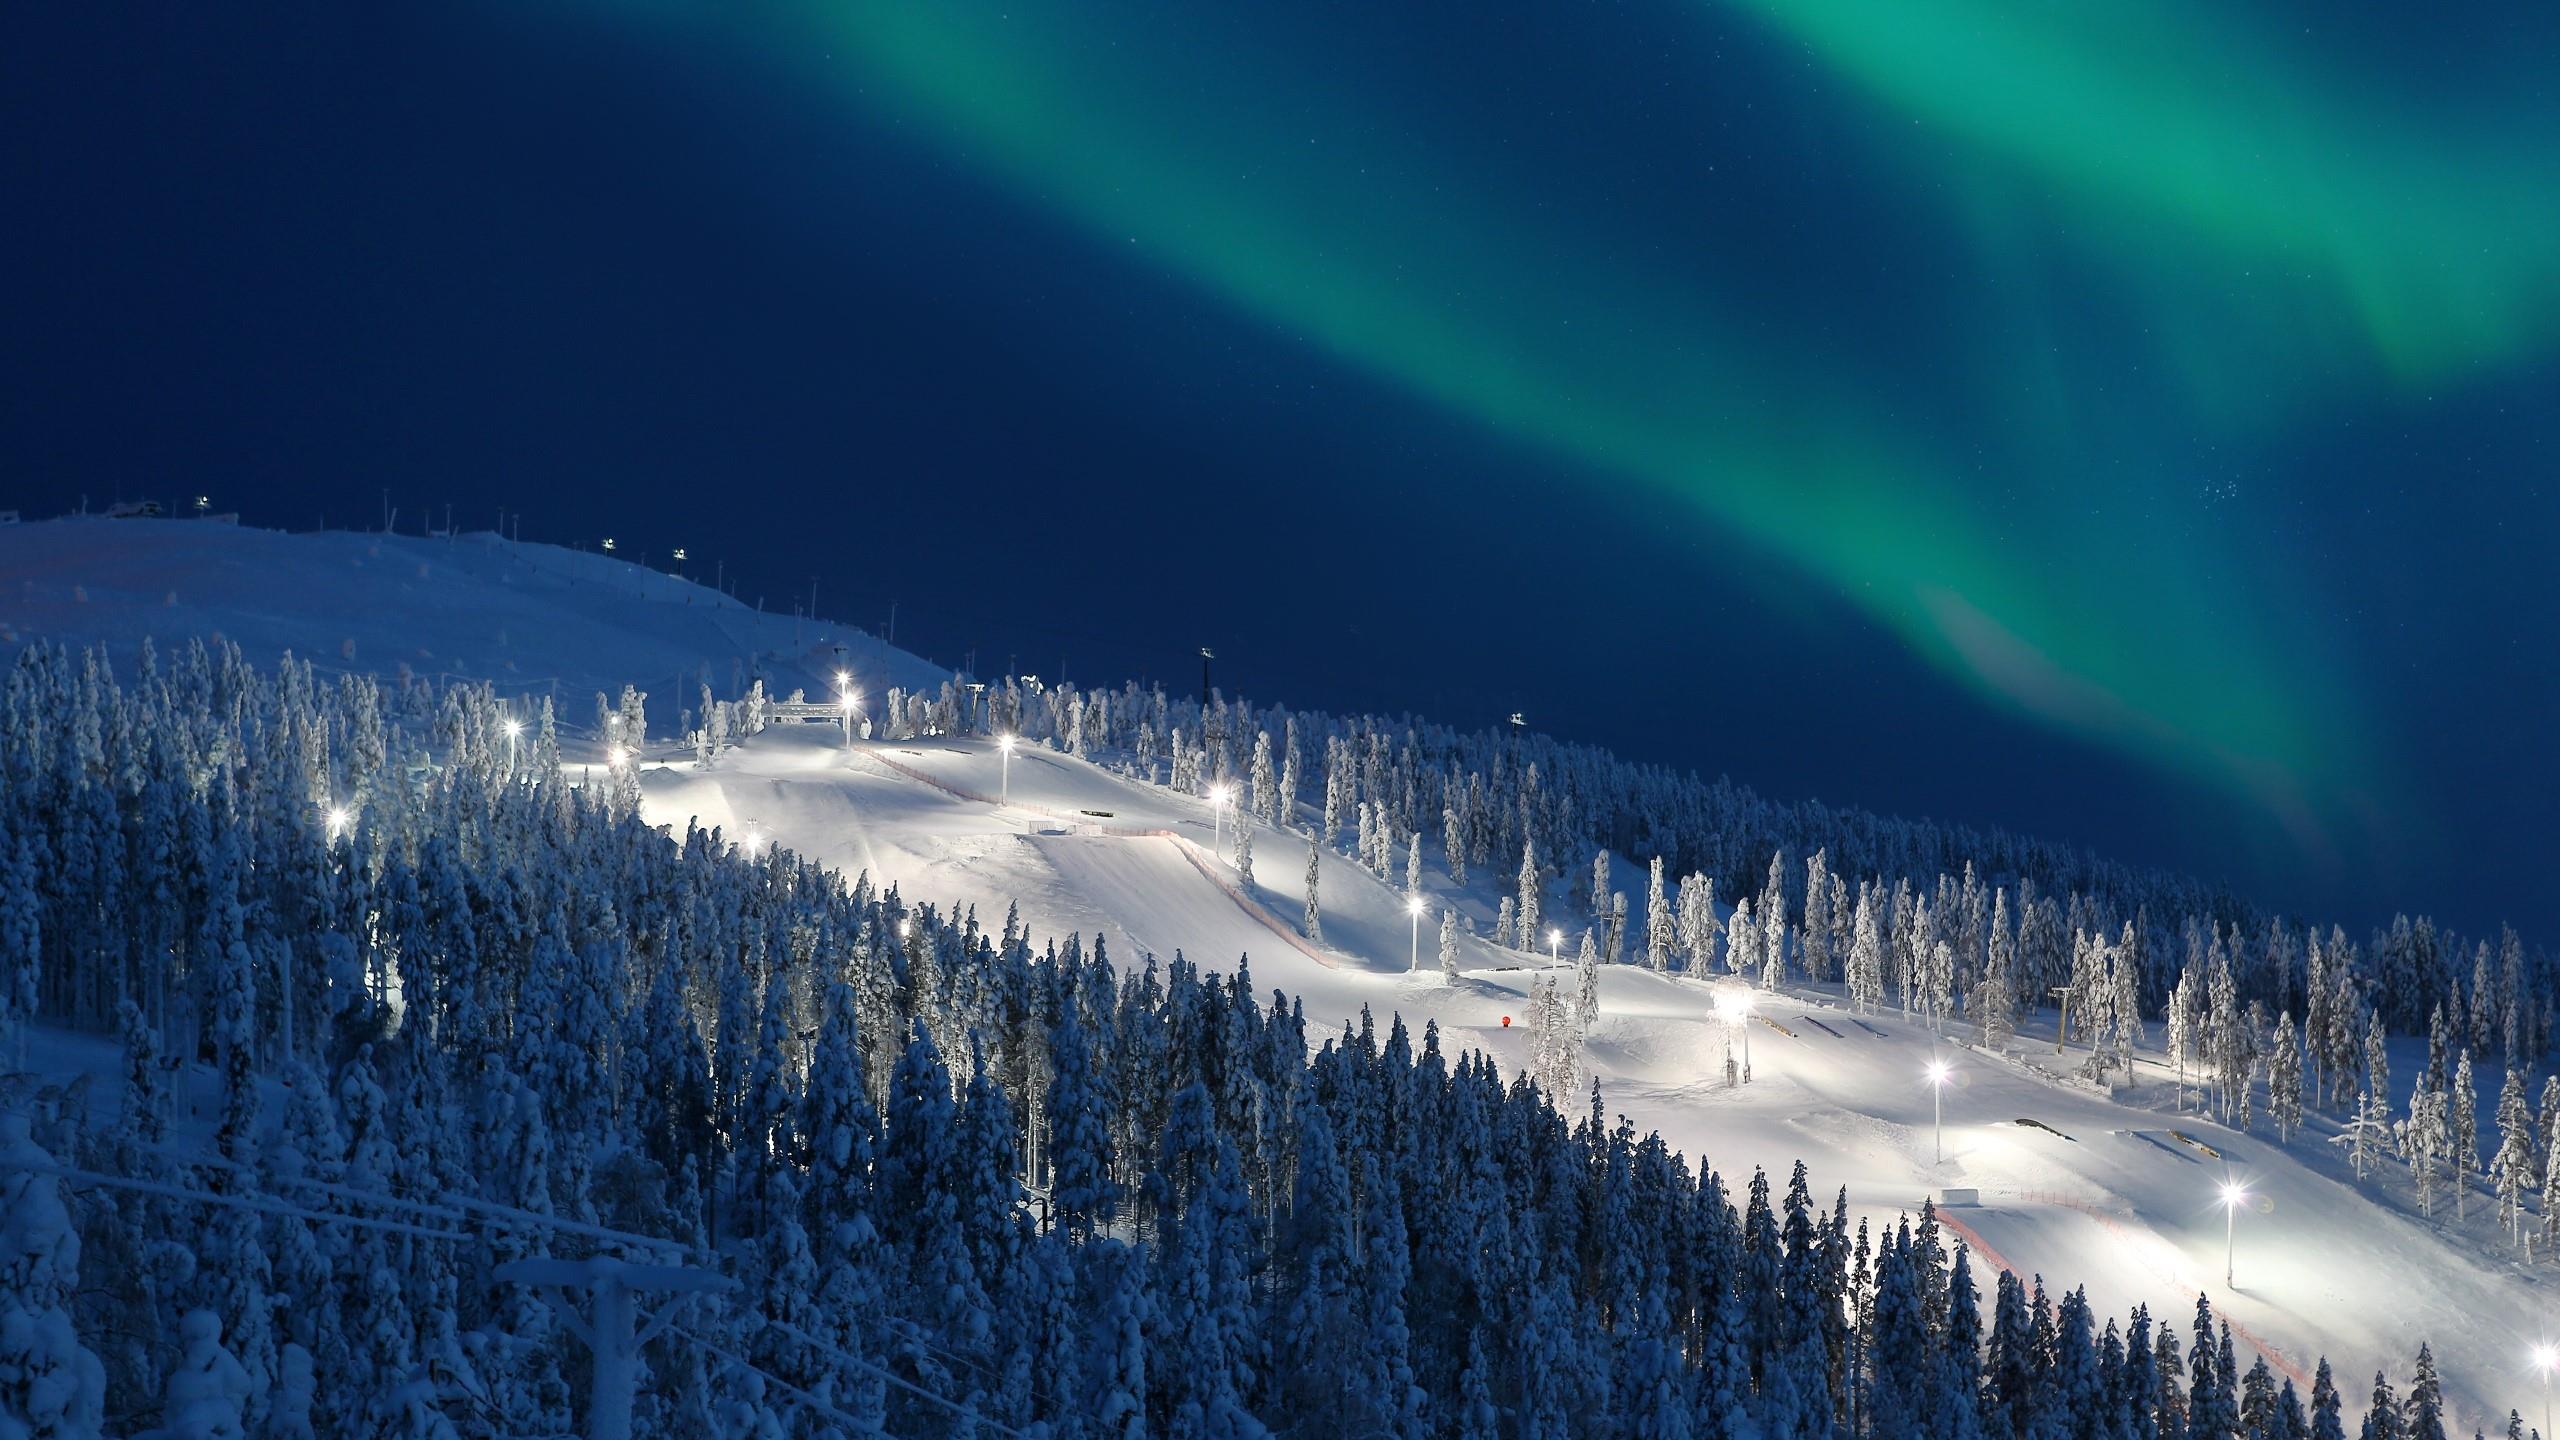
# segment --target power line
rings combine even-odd
[[[730,1364],[755,1375],[786,1392],[804,1406],[838,1423],[853,1427],[858,1434],[873,1428],[845,1413],[797,1386],[766,1371],[715,1343],[683,1327],[670,1325],[667,1332],[686,1340]]]
[[[623,1232],[447,1193],[451,1207],[303,1177],[280,1177],[284,1183],[313,1188],[352,1201],[470,1223],[469,1211],[496,1219],[710,1259],[716,1264],[724,1257],[681,1241]],[[468,1233],[312,1209],[254,1195],[235,1195],[55,1165],[21,1164],[20,1168],[86,1183],[333,1224],[457,1242],[476,1238]],[[833,1359],[874,1374],[886,1382],[963,1414],[967,1409],[867,1361],[838,1350],[782,1321],[764,1322]],[[985,1364],[945,1349],[925,1337],[913,1323],[896,1316],[883,1316],[883,1323],[902,1339],[944,1360],[994,1378],[996,1372]],[[258,1178],[254,1168],[222,1157],[192,1153],[173,1147],[138,1143],[135,1148],[188,1165],[222,1169]],[[983,1417],[973,1417],[988,1428],[1010,1437],[1019,1434]],[[800,1395],[796,1388],[759,1370],[765,1378]],[[670,1332],[699,1338],[670,1325]],[[831,1417],[851,1423],[849,1418],[828,1411]]]
[[[337,1197],[466,1224],[472,1223],[474,1213],[537,1228],[547,1228],[612,1242],[693,1255],[711,1255],[682,1241],[637,1234],[502,1205],[446,1191],[440,1204],[299,1176],[264,1177],[256,1168],[224,1158],[160,1145],[134,1144],[136,1150],[162,1156],[182,1164],[226,1170],[274,1182],[316,1190]],[[353,1221],[357,1218],[313,1212],[334,1220]]]
[[[838,1362],[866,1372],[894,1386],[954,1412],[967,1416],[983,1427],[1014,1440],[1026,1440],[1022,1433],[987,1418],[962,1402],[955,1402],[909,1382],[874,1363],[841,1351],[786,1322],[768,1319],[764,1323]],[[687,1333],[678,1328],[675,1333]]]
[[[13,1161],[14,1168],[57,1176],[78,1182],[325,1223],[341,1224],[418,1237],[460,1242],[475,1238],[465,1232],[433,1229],[401,1222],[322,1212],[254,1196],[226,1194],[106,1174],[70,1167]]]

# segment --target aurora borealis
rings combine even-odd
[[[2527,754],[2558,712],[2548,407],[2560,334],[2560,100],[2541,73],[2560,20],[2495,5],[2418,16],[2110,0],[2058,9],[1964,0],[1663,0],[1623,7],[1004,5],[565,0],[336,19],[295,41],[212,27],[68,79],[25,77],[53,130],[256,150],[275,172],[182,257],[99,255],[97,234],[206,228],[111,195],[40,254],[194,333],[271,338],[271,363],[163,377],[237,474],[390,464],[477,496],[537,477],[772,552],[775,574],[908,605],[937,644],[1042,651],[1058,637],[1006,627],[1049,599],[1019,564],[932,616],[927,559],[839,560],[817,533],[942,523],[920,500],[850,493],[848,473],[955,481],[1116,572],[1198,548],[1271,583],[1333,558],[1358,575],[1293,601],[1355,657],[1259,616],[1195,638],[1115,580],[1073,643],[1105,630],[1175,656],[1220,637],[1256,694],[1322,704],[1330,676],[1364,673],[1361,703],[1533,712],[1560,730],[1792,793],[2016,825],[2266,887],[2279,902],[2560,918],[2520,857],[2544,824],[2560,763]],[[65,420],[38,375],[1,436],[38,458],[159,466],[179,439]],[[692,474],[751,466],[831,522],[759,538],[751,520],[686,515]],[[188,96],[256,84],[321,99],[197,139]],[[396,359],[330,362],[357,334],[401,336]]]
[[[1392,86],[1342,11],[1292,25],[1231,12],[1067,7],[796,6],[849,110],[912,130],[1102,243],[1121,242],[1258,319],[1498,431],[1680,503],[1701,523],[1777,554],[1891,628],[1950,675],[2051,722],[2243,789],[2315,849],[2348,802],[2389,783],[2317,626],[2286,612],[2312,578],[2220,516],[2199,449],[2280,444],[2284,427],[2324,404],[2392,399],[2542,352],[2560,311],[2560,168],[2548,134],[2498,134],[2475,95],[2468,115],[2384,114],[2376,99],[2418,110],[2429,96],[2372,92],[2369,75],[2325,74],[2226,12],[2200,6],[2104,5],[2063,12],[1974,3],[1770,2],[1661,11],[1639,22],[1692,46],[1712,27],[1754,25],[1805,46],[1844,169],[1885,190],[1913,248],[1937,252],[1949,290],[1983,297],[1883,342],[1953,350],[1961,381],[1942,388],[1870,363],[1836,295],[1759,295],[1766,274],[1721,263],[1716,250],[1772,218],[1584,195],[1555,152],[1523,160],[1468,133],[1466,105],[1498,103],[1443,73]],[[1712,109],[1677,97],[1605,120],[1578,143],[1668,150],[1713,170]],[[2065,271],[2140,315],[2129,325],[2011,300],[2020,277],[2002,270]],[[1700,57],[1693,84],[1757,83]],[[2075,364],[2125,372],[2095,387]]]

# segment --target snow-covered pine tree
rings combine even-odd
[[[1274,768],[1271,737],[1266,729],[1257,732],[1249,770],[1248,787],[1249,814],[1263,818],[1265,823],[1275,824],[1280,801],[1279,778]]]
[[[154,1434],[164,1440],[235,1440],[244,1434],[245,1414],[254,1388],[249,1373],[222,1343],[220,1320],[212,1311],[199,1309],[182,1316],[176,1346],[178,1357],[167,1376],[161,1428]]]
[[[2560,1140],[2560,1074],[2546,1077],[2536,1108],[2534,1136],[2538,1164],[2547,1158],[2554,1149],[2560,1149],[2554,1140]]]
[[[1686,966],[1690,975],[1703,977],[1713,973],[1722,926],[1715,907],[1713,878],[1694,871],[1680,886],[1678,930],[1686,949]]]
[[[2316,926],[2306,932],[2304,951],[2304,1015],[2301,1036],[2313,1104],[2326,1103],[2326,1072],[2333,997],[2327,952]]]
[[[2088,1037],[2091,1051],[2087,1069],[2092,1078],[2102,1079],[2109,1068],[2121,1058],[2130,1066],[2129,1054],[2121,1051],[2118,1044],[2120,1029],[2116,1009],[2118,993],[2113,979],[2124,963],[2102,934],[2093,931],[2086,940],[2096,973],[2094,985],[2083,1002],[2085,1013],[2079,1016]]]
[[[1941,1030],[1955,1009],[1956,963],[1954,943],[1942,935],[1930,940],[1925,971],[1926,996],[1933,1027]]]
[[[1253,828],[1251,824],[1240,820],[1237,826],[1234,861],[1240,883],[1247,888],[1251,887],[1254,881],[1252,852],[1253,842]]]
[[[2319,1361],[2315,1372],[2311,1401],[2311,1440],[2345,1440],[2341,1411],[2342,1400],[2334,1380],[2330,1365],[2324,1355]]]
[[[1460,977],[1461,953],[1459,941],[1459,916],[1456,908],[1452,906],[1443,910],[1440,930],[1439,953],[1444,984],[1456,985]]]
[[[1788,901],[1788,863],[1785,849],[1781,847],[1772,852],[1756,909],[1764,930],[1774,928],[1783,932],[1790,912]]]
[[[2472,1178],[2479,1166],[2477,1124],[2478,1091],[2469,1048],[2464,1048],[2460,1053],[2447,1103],[2447,1139],[2449,1162],[2449,1177],[2454,1188],[2458,1221],[2467,1217],[2467,1198]]]
[[[1861,882],[1846,967],[1848,997],[1854,1009],[1869,1013],[1881,1008],[1885,999],[1884,956],[1885,945],[1881,931],[1881,898],[1875,885]]]
[[[83,1440],[98,1436],[105,1417],[105,1370],[98,1356],[86,1348],[76,1331],[69,1303],[80,1282],[80,1233],[63,1201],[53,1158],[33,1141],[26,1115],[13,1111],[0,1115],[0,1415],[23,1427],[26,1435]]]
[[[2278,1130],[2280,1143],[2289,1143],[2291,1135],[2301,1124],[2303,1096],[2302,1054],[2297,1039],[2291,1012],[2287,1010],[2280,1015],[2273,1039],[2268,1071],[2269,1111]]]
[[[35,885],[37,868],[34,853],[35,836],[22,833],[10,843],[0,844],[0,1052],[10,1056],[19,1072],[27,1069],[27,1033],[37,1012],[42,960],[42,920]]]
[[[2541,1209],[2543,1246],[2545,1255],[2560,1256],[2560,1146],[2551,1146],[2546,1153],[2546,1168],[2543,1175]]]
[[[2510,1067],[2502,1083],[2496,1115],[2499,1144],[2489,1166],[2498,1198],[2500,1220],[2510,1228],[2511,1243],[2520,1245],[2525,1193],[2536,1181],[2532,1115],[2526,1100],[2521,1072]]]
[[[2183,970],[2170,997],[2166,1019],[2165,1045],[2176,1077],[2178,1106],[2185,1106],[2188,1063],[2196,1044],[2194,1017],[2197,1011],[2195,973]]]
[[[1296,807],[1303,785],[1300,767],[1300,748],[1296,717],[1292,716],[1286,721],[1281,755],[1281,768],[1277,799],[1274,809],[1265,819],[1275,827],[1285,828],[1294,820]]]
[[[2365,1062],[2371,1057],[2359,1049],[2363,1030],[2373,1015],[2360,996],[2356,953],[2339,928],[2333,926],[2329,948],[2334,991],[2329,1038],[2331,1078],[2333,1100],[2346,1097],[2360,1080],[2370,1082]]]
[[[2239,1000],[2238,987],[2226,952],[2220,949],[2218,938],[2208,979],[2205,1045],[2215,1078],[2214,1093],[2216,1108],[2226,1124],[2232,1122],[2241,1105],[2242,1095],[2249,1082],[2249,1045]]]
[[[1666,889],[1665,861],[1658,855],[1651,859],[1646,914],[1646,957],[1648,968],[1659,974],[1669,974],[1679,942],[1673,907]]]
[[[1578,971],[1577,1014],[1585,1025],[1597,1014],[1600,955],[1593,932],[1587,927],[1583,934],[1577,960]]]
[[[2360,1091],[2356,1097],[2354,1113],[2342,1128],[2342,1134],[2335,1140],[2347,1148],[2352,1172],[2359,1183],[2368,1177],[2377,1159],[2389,1142],[2391,1127],[2388,1110],[2370,1091]]]
[[[1986,961],[1978,975],[1966,1009],[1979,1027],[1982,1045],[1995,1051],[2004,1050],[2015,1032],[2015,979],[2012,968],[2013,948],[2007,940],[2005,921],[2005,891],[1995,904],[1995,923]],[[2093,1047],[2093,1064],[2097,1052]]]
[[[1322,842],[1330,845],[1341,833],[1343,818],[1352,799],[1346,756],[1340,738],[1327,739],[1324,752]]]
[[[1759,983],[1764,989],[1777,990],[1785,984],[1788,928],[1785,923],[1782,903],[1762,909],[1756,928],[1760,944]]]
[[[1079,1003],[1070,995],[1048,1034],[1050,1084],[1043,1108],[1047,1123],[1052,1221],[1073,1238],[1082,1239],[1111,1222],[1119,1195],[1110,1130],[1109,1098],[1095,1073]]]
[[[2500,974],[2499,988],[2503,999],[2501,1038],[2505,1063],[2511,1068],[2522,1068],[2527,1059],[2525,1048],[2528,1031],[2527,1007],[2537,1002],[2527,992],[2524,948],[2520,938],[2511,926],[2502,926],[2499,954]]]
[[[2402,1156],[2410,1168],[2421,1214],[2431,1216],[2438,1186],[2450,1151],[2445,1094],[2436,1088],[2432,1076],[2422,1070],[2412,1097],[2408,1119],[2402,1124],[2400,1137]]]
[[[2387,1118],[2391,1110],[2389,1060],[2381,1018],[2378,1012],[2369,1016],[2364,1040],[2363,1071],[2366,1091],[2375,1101],[2375,1108]]]
[[[1808,980],[1816,985],[1829,983],[1833,975],[1835,919],[1832,912],[1833,884],[1828,868],[1827,849],[1816,848],[1806,861],[1805,870],[1806,885],[1802,910],[1803,921],[1800,933],[1801,964]]]
[[[2084,931],[2074,931],[2071,937],[2071,963],[2066,1007],[2071,1031],[2095,1044],[2091,1023],[2099,1013],[2098,992],[2104,986],[2107,956],[2103,937]]]
[[[2405,1404],[2405,1434],[2408,1440],[2447,1440],[2443,1420],[2444,1401],[2441,1384],[2429,1346],[2422,1341],[2415,1363],[2415,1370]]]
[[[2006,887],[1994,887],[1981,962],[1985,969],[1997,965],[2009,977],[2006,986],[2013,1015],[2028,1002],[2032,993],[2028,988],[2030,978],[2022,973],[2013,918]]]
[[[1540,941],[1540,898],[1543,881],[1536,859],[1534,841],[1524,840],[1516,887],[1515,921],[1519,938],[1518,949],[1535,951]]]
[[[1304,881],[1305,896],[1304,913],[1304,931],[1310,942],[1323,944],[1319,900],[1319,874],[1323,845],[1321,836],[1311,835]]]
[[[2108,1049],[2130,1071],[2143,1039],[2142,1004],[2144,952],[2135,923],[2127,921],[2109,956],[2109,985],[2111,993],[2107,1007],[2115,1023],[2115,1034]]]
[[[2468,1000],[2469,1032],[2469,1049],[2484,1054],[2488,1053],[2503,1029],[2500,1019],[2505,1003],[2500,991],[2496,963],[2489,942],[2484,939],[2477,943]]]
[[[1447,789],[1442,812],[1444,866],[1453,883],[1463,886],[1467,883],[1467,857],[1468,853],[1466,811],[1467,790],[1452,783]]]

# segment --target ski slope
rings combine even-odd
[[[2319,1121],[2289,1148],[2182,1111],[2155,1057],[2134,1086],[2112,1097],[2066,1077],[2045,1015],[2001,1058],[1893,1014],[1853,1016],[1829,993],[1761,994],[1749,1035],[1752,1083],[1726,1086],[1719,984],[1625,967],[1606,969],[1584,1058],[1610,1109],[1741,1182],[1759,1165],[1779,1184],[1800,1157],[1819,1195],[1844,1185],[1857,1212],[1882,1222],[1954,1187],[1978,1190],[1981,1203],[1941,1212],[1986,1260],[2088,1290],[2102,1317],[2142,1303],[2184,1332],[2200,1292],[2298,1385],[2325,1351],[2344,1391],[2360,1397],[2378,1367],[2402,1384],[2421,1339],[2436,1346],[2459,1430],[2498,1429],[2509,1407],[2539,1414],[2528,1348],[2548,1335],[2546,1271],[2519,1264],[2475,1183],[2468,1220],[2419,1218],[2396,1163],[2359,1189]],[[1254,827],[1255,882],[1245,885],[1213,841],[1238,815],[1053,752],[1021,748],[1008,765],[986,737],[847,744],[834,728],[771,729],[704,769],[671,749],[652,756],[640,778],[653,823],[711,825],[748,844],[775,843],[996,926],[1012,904],[1035,936],[1100,935],[1121,964],[1177,952],[1219,971],[1248,956],[1258,988],[1300,996],[1319,1036],[1371,1012],[1439,1026],[1444,1050],[1484,1049],[1512,1072],[1529,1056],[1526,994],[1543,960],[1467,938],[1457,985],[1439,976],[1438,914],[1453,906],[1488,933],[1499,897],[1489,883],[1454,888],[1435,866],[1426,878],[1418,973],[1407,973],[1414,931],[1398,887],[1328,850],[1321,869],[1322,943],[1299,934],[1308,846],[1304,831]],[[938,683],[944,672],[849,628],[793,621],[612,558],[479,536],[292,535],[198,522],[79,520],[0,528],[0,649],[39,639],[131,649],[219,633],[262,662],[287,648],[329,670],[469,676],[514,694],[559,693],[574,764],[602,759],[573,733],[594,690],[649,689],[653,729],[667,732],[705,674],[724,699],[755,673],[776,693],[824,687],[842,656],[864,690]],[[2223,1285],[2225,1181],[2244,1182],[2253,1200],[2236,1218],[2235,1288]],[[1929,1062],[1948,1059],[1944,1163],[1934,1161]],[[2404,1094],[2417,1056],[2394,1055]]]
[[[1820,1195],[1845,1185],[1853,1210],[1882,1224],[1953,1188],[1977,1190],[1980,1203],[1941,1208],[1942,1219],[1986,1260],[2063,1289],[2085,1284],[2102,1319],[2141,1303],[2185,1334],[2202,1293],[2245,1343],[2306,1391],[2318,1356],[2329,1355],[2343,1391],[2361,1395],[2378,1367],[2402,1382],[2421,1340],[2434,1344],[2460,1428],[2489,1427],[2539,1400],[2525,1350],[2545,1333],[2543,1276],[2510,1258],[2488,1191],[2474,1184],[2468,1223],[2418,1217],[2403,1190],[2385,1182],[2357,1189],[2320,1126],[2288,1148],[2179,1110],[2155,1055],[2121,1098],[2069,1077],[2049,1029],[1998,1057],[1972,1047],[1970,1026],[1939,1033],[1893,1013],[1853,1016],[1835,994],[1805,989],[1757,993],[1747,1086],[1724,1084],[1725,1045],[1742,1037],[1720,1017],[1716,991],[1743,982],[1658,976],[1633,965],[1603,968],[1601,1013],[1584,1052],[1609,1108],[1742,1183],[1757,1165],[1778,1185],[1802,1158]],[[1488,930],[1496,896],[1428,874],[1418,973],[1407,973],[1412,933],[1401,888],[1328,851],[1320,875],[1323,943],[1295,935],[1304,905],[1305,835],[1255,825],[1251,887],[1212,849],[1212,807],[1057,753],[1020,749],[1009,767],[986,737],[847,745],[835,731],[775,730],[701,770],[688,758],[649,769],[642,784],[653,822],[712,824],[874,875],[915,901],[974,907],[992,924],[1011,901],[1035,933],[1103,935],[1119,962],[1179,952],[1215,971],[1248,956],[1258,986],[1301,996],[1318,1037],[1371,1012],[1439,1026],[1444,1049],[1483,1048],[1511,1072],[1529,1058],[1526,993],[1532,979],[1573,972],[1470,938],[1456,986],[1438,973],[1438,912],[1453,904]],[[1948,1061],[1943,1164],[1934,1160],[1929,1064]],[[2224,1285],[2226,1182],[2247,1187],[2232,1239],[2236,1286]]]

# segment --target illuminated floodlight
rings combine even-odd
[[[509,719],[504,724],[504,732],[511,740],[520,737],[524,729],[523,721],[516,719]]]
[[[1749,1021],[1756,1007],[1757,996],[1751,987],[1737,979],[1730,978],[1714,986],[1713,1003],[1722,1024],[1726,1084],[1749,1084],[1751,1073]],[[1741,1037],[1741,1065],[1737,1071],[1734,1062],[1734,1037],[1738,1031]]]
[[[2234,1287],[2234,1255],[2236,1243],[2236,1214],[2251,1199],[2244,1185],[2237,1181],[2226,1181],[2220,1188],[2219,1199],[2226,1211],[2226,1287]]]
[[[2560,1348],[2546,1342],[2535,1346],[2529,1355],[2541,1378],[2545,1397],[2545,1424],[2540,1434],[2552,1437],[2552,1381],[2555,1368],[2560,1368]]]
[[[609,748],[607,753],[608,767],[614,769],[619,769],[623,767],[629,758],[627,750],[622,746],[616,745]]]
[[[1926,1068],[1925,1074],[1931,1085],[1933,1096],[1933,1149],[1937,1163],[1943,1163],[1943,1098],[1945,1090],[1952,1077],[1952,1068],[1944,1059],[1933,1058]]]
[[[1408,898],[1407,907],[1410,923],[1408,973],[1418,970],[1419,921],[1427,909],[1426,902],[1418,896]]]
[[[334,839],[341,835],[351,822],[351,813],[345,806],[333,806],[325,812],[325,819],[330,837]]]

